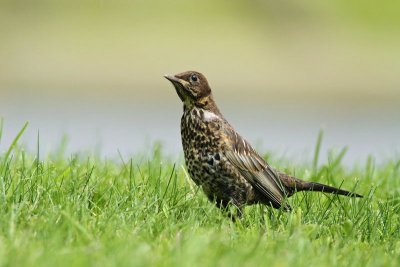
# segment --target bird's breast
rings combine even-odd
[[[199,183],[195,178],[199,176],[204,176],[204,173],[213,174],[218,168],[220,160],[220,156],[222,145],[221,130],[221,126],[218,120],[208,113],[203,110],[195,109],[184,111],[181,121],[181,132],[182,144],[184,152],[185,160],[188,170],[195,182]]]
[[[225,150],[228,144],[227,138],[225,133],[226,125],[224,120],[217,117],[217,115],[208,113],[203,110],[184,111],[181,121],[181,134],[186,164],[188,172],[195,183],[202,187],[207,196],[211,199],[215,197],[220,200],[228,200],[233,199],[235,203],[244,203],[244,199],[253,194],[253,190],[250,184],[241,176],[239,172],[228,160],[225,155]]]
[[[193,110],[185,111],[181,120],[181,131],[182,143],[185,150],[190,149],[194,153],[202,154],[206,153],[207,154],[216,150],[221,146],[221,123],[218,119],[217,115],[210,112],[197,109],[191,109]]]

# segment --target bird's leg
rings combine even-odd
[[[220,209],[234,222],[239,219],[241,219],[244,213],[243,209],[243,205],[238,205],[234,203],[231,202],[233,201],[223,201],[225,200],[218,201],[218,199],[215,203],[218,208]]]

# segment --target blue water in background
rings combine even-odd
[[[4,119],[3,135],[0,145],[0,152],[4,152],[27,120],[29,125],[20,142],[31,152],[36,152],[38,133],[40,145],[40,154],[44,155],[57,149],[65,136],[67,137],[66,154],[82,152],[109,158],[117,158],[120,154],[127,157],[139,153],[149,151],[155,141],[161,141],[165,153],[175,158],[181,158],[182,152],[180,137],[180,119],[183,107],[173,92],[170,99],[154,104],[144,101],[118,99],[98,101],[92,101],[85,99],[65,99],[34,96],[27,97],[17,96],[0,99],[0,116]],[[220,108],[230,123],[262,153],[267,151],[296,162],[311,162],[319,130],[324,129],[324,136],[320,163],[326,162],[328,150],[338,151],[347,145],[348,151],[343,160],[344,164],[350,166],[356,163],[364,164],[369,155],[373,155],[378,162],[389,159],[400,159],[400,112],[393,109],[370,108],[362,110],[334,107],[305,107],[300,105],[265,105],[261,102],[249,104],[222,99],[219,103]]]

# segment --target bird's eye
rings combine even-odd
[[[193,74],[192,76],[191,74],[191,81],[196,82],[198,81],[198,79],[197,75]]]

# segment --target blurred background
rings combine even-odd
[[[181,154],[180,132],[179,128],[182,105],[171,84],[162,77],[166,73],[173,74],[187,70],[198,70],[206,75],[221,109],[225,116],[238,131],[263,151],[272,151],[284,157],[302,161],[311,159],[319,129],[325,129],[322,155],[329,149],[349,148],[344,160],[348,164],[363,163],[370,153],[380,160],[400,156],[400,2],[395,0],[373,1],[351,0],[323,1],[312,0],[296,1],[239,0],[235,1],[167,1],[163,0],[143,1],[68,0],[6,1],[0,2],[0,115],[4,122],[0,151],[4,151],[27,120],[30,124],[22,139],[29,150],[35,151],[39,132],[40,148],[45,152],[57,149],[66,135],[68,140],[66,147],[68,152],[89,151],[108,157],[133,154],[148,149],[155,140],[161,141],[167,153],[177,156]]]

